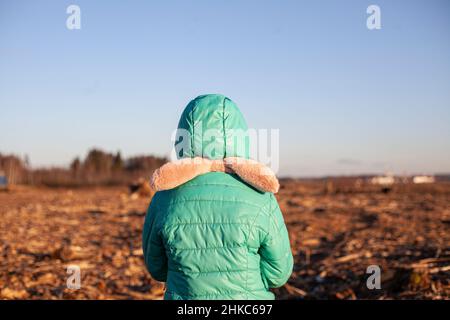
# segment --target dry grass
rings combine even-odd
[[[387,193],[380,192],[379,187],[355,185],[355,181],[335,182],[331,185],[324,182],[302,182],[284,181],[278,197],[288,226],[295,260],[294,273],[286,286],[275,291],[278,298],[333,299],[374,298],[380,299],[421,298],[431,299],[450,298],[450,206],[450,185],[444,183],[429,185],[400,185]],[[126,188],[54,189],[18,187],[0,193],[0,299],[160,299],[163,293],[163,286],[150,278],[143,265],[141,245],[141,233],[145,212],[149,199],[128,195]],[[382,290],[366,290],[366,267],[372,263],[382,267]],[[66,267],[71,264],[80,265],[82,272],[81,290],[66,289]]]

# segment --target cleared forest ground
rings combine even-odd
[[[342,181],[308,181],[284,180],[278,197],[289,231],[295,262],[294,272],[287,285],[274,291],[279,299],[299,298],[304,299],[450,299],[450,183],[439,183],[423,185],[399,184],[390,189],[362,184],[352,178]],[[151,279],[144,267],[141,246],[141,232],[149,198],[128,195],[127,188],[54,189],[25,187],[19,186],[0,193],[0,298],[7,299],[161,299],[163,294],[163,285]],[[67,265],[78,265],[81,270],[81,288],[77,290],[66,289]],[[379,265],[381,269],[381,290],[368,290],[366,268],[370,265]]]

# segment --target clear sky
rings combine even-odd
[[[101,0],[42,1],[0,0],[0,152],[29,156],[33,166],[66,165],[77,155],[84,156],[89,148],[95,146],[110,151],[121,150],[123,155],[148,154],[167,155],[171,147],[171,134],[185,105],[195,96],[205,93],[223,93],[236,102],[252,128],[280,128],[280,175],[309,176],[386,172],[405,173],[450,172],[450,1],[440,1],[264,1],[260,0],[124,1]],[[81,30],[66,29],[67,8],[72,3],[81,7]],[[381,10],[381,30],[370,30],[366,28],[367,6],[377,4]]]

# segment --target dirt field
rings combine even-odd
[[[274,291],[278,298],[331,299],[450,299],[450,184],[440,183],[429,185],[397,185],[391,190],[370,186],[355,180],[327,182],[283,181],[278,198],[288,226],[295,260],[294,272],[287,285]],[[151,279],[144,267],[141,246],[141,232],[148,199],[129,195],[126,188],[76,189],[72,190],[18,187],[0,192],[0,298],[13,299],[160,299],[163,294],[163,285]],[[67,265],[78,265],[81,269],[81,288],[77,290],[66,289]],[[381,269],[381,290],[368,290],[366,268],[370,265],[379,265]]]

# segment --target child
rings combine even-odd
[[[165,299],[274,299],[274,295],[268,289],[283,286],[291,275],[293,262],[287,230],[274,194],[279,188],[278,181],[271,170],[255,161],[249,160],[248,137],[242,135],[236,141],[235,132],[247,132],[246,122],[234,102],[224,96],[215,94],[199,96],[188,104],[179,121],[178,132],[184,133],[176,144],[177,154],[182,160],[167,163],[157,170],[152,177],[152,187],[157,191],[150,204],[143,229],[143,249],[145,262],[152,278],[166,283]]]

